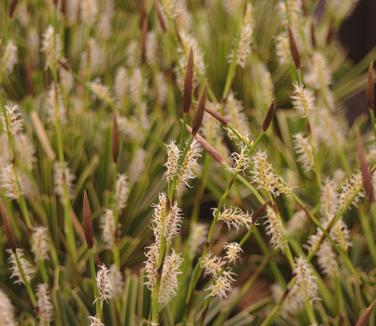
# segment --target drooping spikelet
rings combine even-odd
[[[252,5],[248,2],[247,6],[243,24],[240,34],[239,41],[237,48],[229,57],[230,61],[235,58],[237,65],[243,68],[245,67],[246,61],[251,51],[251,47],[253,34],[253,15],[252,11],[253,11]]]
[[[58,86],[54,84],[52,84],[50,89],[48,93],[48,115],[49,119],[51,122],[55,122],[59,121],[61,123],[65,123],[66,121],[66,112],[64,104],[62,98],[60,90]]]
[[[115,202],[116,206],[119,210],[123,209],[126,205],[127,197],[128,199],[129,189],[126,175],[122,174],[119,174],[116,182],[115,197]]]
[[[9,131],[13,136],[15,136],[20,133],[23,129],[23,123],[21,115],[19,112],[19,108],[16,104],[8,103],[4,105],[4,111],[2,115],[2,120],[3,128],[5,131]]]
[[[294,144],[295,150],[298,156],[298,161],[301,163],[304,170],[307,173],[311,172],[313,168],[314,162],[313,153],[313,149],[308,138],[309,137],[304,137],[302,133],[297,133],[293,136],[294,140]]]
[[[25,258],[23,249],[17,248],[15,252],[9,248],[7,251],[9,254],[8,261],[9,267],[11,271],[11,278],[14,278],[14,284],[24,284],[24,282],[30,282],[34,276],[35,272],[34,268],[26,258]]]
[[[252,181],[256,183],[258,189],[264,189],[276,196],[280,194],[290,194],[291,190],[286,184],[282,178],[276,174],[271,164],[267,160],[267,153],[263,151],[259,151],[252,157],[253,164]]]
[[[115,298],[120,297],[124,289],[124,282],[122,273],[121,273],[116,265],[112,265],[109,272],[109,277],[111,288],[111,293],[113,298]]]
[[[333,276],[337,274],[339,270],[338,262],[337,261],[337,257],[331,246],[330,241],[326,240],[321,244],[320,248],[317,253],[318,261],[320,268],[325,274],[329,276]]]
[[[89,322],[89,326],[105,326],[105,324],[101,322],[101,320],[96,316],[89,316],[88,318]]]
[[[178,169],[179,161],[181,154],[180,150],[176,144],[174,140],[171,140],[169,144],[165,147],[167,147],[167,161],[165,164],[166,169],[165,176],[167,182],[171,182],[173,180],[177,173]]]
[[[0,177],[1,186],[5,191],[6,196],[11,199],[18,199],[24,192],[22,187],[20,186],[18,177],[16,169],[14,165],[13,164],[9,164],[5,166],[2,169]]]
[[[109,209],[106,209],[101,222],[102,234],[102,238],[104,242],[107,249],[112,249],[114,245],[116,237],[116,232],[117,228],[115,224],[114,216],[113,215],[113,211]]]
[[[219,211],[218,219],[219,221],[223,221],[227,226],[230,230],[233,226],[237,231],[241,227],[245,227],[248,229],[252,226],[253,222],[252,221],[252,214],[245,212],[241,209],[238,207],[232,207],[227,209],[225,207],[220,213]],[[213,215],[217,214],[217,208],[213,210]]]
[[[269,206],[267,208],[267,217],[265,221],[266,227],[266,232],[270,237],[270,243],[272,247],[276,249],[278,248],[283,252],[285,251],[286,247],[286,231],[280,216],[277,213],[274,209]]]
[[[46,69],[49,68],[53,68],[58,62],[61,57],[62,47],[59,34],[55,33],[54,28],[50,25],[49,25],[43,35],[42,47],[41,50],[44,54],[46,63],[45,64]]]
[[[98,292],[98,297],[95,301],[99,300],[102,306],[103,302],[108,300],[112,298],[112,291],[111,284],[109,276],[109,270],[104,264],[100,266],[100,270],[97,273],[96,280]]]
[[[62,162],[56,162],[54,166],[54,174],[55,192],[60,198],[63,202],[66,198],[66,195],[69,199],[72,196],[73,192],[73,181],[75,178],[74,174],[71,171],[68,166],[66,162],[60,163]]]
[[[176,202],[170,206],[167,197],[165,193],[159,193],[159,203],[154,205],[154,209],[152,219],[152,226],[155,239],[157,243],[164,237],[168,243],[173,239],[173,237],[179,233],[182,220],[182,210],[178,207]]]
[[[231,155],[232,160],[233,158],[234,163],[232,169],[233,173],[244,173],[247,171],[250,161],[250,159],[248,153],[248,147],[244,144],[241,149],[240,153],[234,152]]]
[[[199,168],[199,165],[197,161],[201,156],[201,153],[202,149],[199,143],[195,140],[193,140],[183,161],[180,168],[177,179],[180,185],[184,184],[188,187],[190,187],[189,182],[190,180],[195,178],[195,170]]]
[[[10,300],[6,294],[1,290],[0,291],[0,319],[3,324],[3,325],[10,326],[16,326],[17,324],[14,314],[14,308]]]
[[[339,206],[338,211],[344,211],[352,205],[356,206],[360,199],[364,197],[363,185],[362,183],[361,174],[358,172],[352,175],[347,181],[344,186],[343,186],[339,195]]]
[[[1,61],[1,63],[7,73],[12,73],[15,65],[16,65],[18,61],[17,54],[17,47],[13,41],[9,40],[5,48]]]
[[[210,275],[214,276],[220,274],[223,268],[226,264],[226,262],[220,257],[215,255],[210,252],[206,254],[205,255],[205,256],[201,258],[200,263],[202,267],[204,270],[204,274],[205,276]]]
[[[40,325],[45,326],[49,326],[53,319],[53,306],[51,302],[51,299],[47,284],[39,284],[37,288],[37,309],[40,322]]]
[[[48,231],[46,227],[42,226],[38,226],[33,229],[31,241],[32,247],[32,251],[34,255],[36,263],[37,262],[38,262],[48,259]]]
[[[240,255],[243,251],[243,250],[239,244],[240,243],[235,242],[231,242],[229,243],[225,243],[224,247],[225,251],[225,259],[226,259],[228,263],[233,264],[238,260]]]
[[[331,74],[328,65],[324,56],[320,52],[315,52],[312,57],[308,72],[304,75],[304,79],[306,83],[317,89],[324,89],[330,85],[331,81]]]
[[[227,297],[228,293],[230,292],[232,288],[232,284],[234,281],[233,275],[234,274],[229,271],[224,271],[223,273],[217,276],[216,276],[207,289],[209,298],[210,297],[216,297],[221,300],[222,300]]]
[[[162,271],[160,288],[159,295],[159,303],[163,305],[168,303],[176,294],[178,286],[178,275],[181,274],[180,267],[183,260],[179,255],[172,251],[172,253],[165,258]]]
[[[312,91],[306,88],[301,84],[297,83],[294,84],[294,89],[293,93],[291,97],[294,108],[300,112],[304,117],[308,117],[309,113],[313,110],[315,109],[315,107],[314,100],[315,102],[314,96]]]
[[[188,242],[189,252],[192,258],[193,257],[198,253],[198,252],[200,248],[205,242],[207,238],[208,227],[206,224],[198,223],[193,223],[191,229],[190,236]]]

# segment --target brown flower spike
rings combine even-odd
[[[288,28],[288,34],[289,42],[291,53],[296,69],[300,69],[301,65],[301,61],[300,56],[298,49],[293,32],[290,27],[289,25]]]
[[[206,81],[203,90],[199,99],[196,112],[192,125],[192,134],[194,137],[198,131],[201,125],[203,118],[206,104],[206,100],[207,86]]]
[[[373,66],[373,62],[371,62],[369,66],[368,72],[367,85],[366,93],[367,93],[368,108],[370,109],[374,109],[374,85]]]
[[[117,119],[116,114],[113,114],[113,119],[112,138],[112,157],[114,162],[117,163],[118,158],[119,154],[119,147],[120,134]]]
[[[263,132],[266,132],[270,125],[273,119],[275,113],[276,107],[275,101],[273,100],[270,106],[266,116],[264,120],[262,128]]]

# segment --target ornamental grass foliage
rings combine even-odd
[[[376,138],[373,61],[376,54],[373,50],[358,64],[351,63],[334,35],[356,4],[351,0],[331,0],[318,7],[319,1],[281,0],[126,0],[2,0],[0,15],[0,200],[0,325],[134,325],[227,325],[375,325],[376,203]],[[366,89],[364,105],[364,113],[350,126],[345,119],[345,100]]]

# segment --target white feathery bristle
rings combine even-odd
[[[124,281],[123,276],[119,269],[118,269],[116,265],[112,265],[109,272],[109,277],[111,288],[112,297],[116,298],[120,297],[124,289]]]
[[[107,249],[111,250],[113,247],[115,242],[116,236],[117,227],[115,223],[115,220],[113,215],[113,211],[110,209],[106,209],[101,221],[102,237],[103,240],[105,244],[106,249]]]
[[[177,206],[176,201],[173,205],[169,205],[167,197],[165,193],[159,193],[159,203],[153,205],[154,209],[152,217],[152,227],[155,239],[158,243],[163,238],[165,238],[169,244],[175,235],[179,234],[179,233],[183,218],[182,214],[182,210]]]
[[[204,274],[205,276],[210,275],[214,276],[220,274],[223,268],[226,264],[226,262],[220,257],[215,255],[210,252],[200,259],[200,263],[202,267],[204,270]]]
[[[89,322],[89,326],[105,326],[105,324],[101,322],[101,321],[98,316],[89,316],[88,318]]]
[[[358,171],[352,175],[347,181],[344,186],[343,186],[339,195],[339,206],[338,211],[344,211],[352,205],[356,206],[359,201],[365,196],[361,175]]]
[[[66,112],[62,97],[60,90],[58,86],[54,84],[52,84],[48,93],[48,115],[49,119],[51,122],[55,122],[59,121],[60,123],[64,123],[67,121],[66,116]]]
[[[108,104],[112,104],[113,102],[113,100],[110,91],[108,87],[102,84],[102,82],[98,78],[93,81],[88,83],[88,86],[89,88],[97,98],[103,101]]]
[[[266,228],[266,232],[270,237],[270,243],[272,247],[276,249],[279,248],[284,254],[286,247],[287,243],[286,242],[286,231],[280,216],[277,213],[274,209],[269,206],[267,208],[267,217],[265,220]]]
[[[15,326],[19,324],[15,321],[14,308],[10,300],[3,290],[0,289],[0,319],[3,324],[3,325],[10,326]]]
[[[129,82],[128,77],[129,79],[128,73],[125,67],[119,67],[117,71],[115,76],[115,80],[114,89],[116,97],[119,101],[121,101],[125,99],[128,93],[129,86]]]
[[[1,187],[5,190],[5,194],[8,198],[13,199],[19,199],[22,194],[24,194],[24,190],[22,186],[20,185],[19,180],[17,173],[16,168],[13,164],[9,164],[3,167],[2,168],[2,169],[0,177]]]
[[[179,148],[176,144],[175,140],[171,140],[169,144],[166,146],[167,150],[167,160],[164,166],[166,167],[166,171],[164,175],[167,181],[168,182],[172,182],[177,173],[179,165],[180,155],[181,157],[181,152]]]
[[[276,52],[278,59],[280,65],[286,65],[291,63],[291,52],[288,38],[285,33],[282,33],[277,36],[276,41]]]
[[[89,26],[94,24],[96,21],[98,14],[98,1],[96,0],[81,0],[80,3],[80,9],[81,19],[83,23]]]
[[[298,234],[296,233],[303,231],[305,226],[308,221],[308,219],[305,211],[303,210],[299,210],[290,218],[287,224],[286,230],[288,235]]]
[[[156,242],[146,248],[145,257],[146,255],[145,267],[146,277],[146,281],[145,283],[149,290],[150,290],[156,285],[158,278],[158,263],[159,259],[160,249],[159,243]]]
[[[339,266],[337,260],[337,256],[333,250],[329,241],[325,240],[321,245],[317,253],[318,260],[318,264],[320,268],[325,274],[329,276],[333,276],[337,274],[339,270]]]
[[[232,283],[234,282],[233,273],[229,271],[224,271],[224,272],[217,276],[215,276],[213,280],[207,289],[208,293],[208,297],[216,297],[221,300],[222,300],[227,297],[232,288]]]
[[[19,113],[19,109],[18,105],[12,103],[8,103],[6,104],[5,104],[3,113],[1,118],[2,120],[3,128],[5,131],[7,130],[14,136],[22,132],[23,128],[23,122],[21,114]]]
[[[180,34],[181,39],[184,49],[183,53],[188,54],[191,48],[192,48],[193,53],[194,57],[194,65],[200,75],[204,75],[206,70],[203,53],[196,39],[191,35],[184,31]],[[184,65],[182,65],[182,67],[186,67],[186,57],[184,54]]]
[[[294,90],[292,95],[291,98],[294,108],[300,112],[304,117],[308,117],[309,113],[316,108],[314,103],[315,101],[314,96],[312,91],[306,88],[301,84],[297,83],[294,83]]]
[[[312,270],[305,258],[301,257],[296,259],[296,265],[295,269],[296,281],[295,286],[299,288],[299,292],[301,293],[304,300],[312,301],[317,299],[317,290],[316,277],[313,275]]]
[[[248,120],[244,112],[244,109],[241,102],[237,100],[231,91],[227,98],[225,108],[225,116],[233,128],[246,137],[250,134],[249,129],[249,125]]]
[[[8,260],[9,267],[11,271],[11,277],[14,281],[15,284],[24,284],[25,281],[29,283],[34,276],[35,272],[34,268],[29,261],[25,258],[23,249],[17,248],[15,252],[10,249],[6,249],[9,255]],[[19,265],[17,262],[18,259]]]
[[[144,85],[142,73],[140,69],[139,68],[135,68],[132,73],[131,80],[132,81],[129,85],[129,91],[131,98],[131,99],[134,104],[139,104],[142,102],[142,98],[144,94]]]
[[[252,158],[253,164],[252,181],[256,183],[258,189],[264,189],[268,191],[275,196],[277,196],[282,193],[286,194],[290,194],[291,190],[286,184],[282,178],[276,174],[271,164],[267,160],[267,153],[263,151],[257,151]]]
[[[75,178],[74,174],[71,171],[68,166],[66,162],[56,162],[54,165],[54,175],[55,193],[59,196],[63,203],[66,198],[64,197],[70,198],[73,194],[73,182]]]
[[[226,259],[228,263],[232,264],[236,263],[240,256],[240,255],[243,251],[243,250],[239,244],[240,243],[235,242],[231,242],[229,243],[225,243],[224,247],[225,251],[225,259]]]
[[[95,301],[99,300],[102,306],[103,302],[108,300],[112,298],[112,291],[111,284],[109,276],[109,270],[104,264],[102,265],[101,265],[99,270],[97,273],[96,280],[98,292],[98,298],[95,299]]]
[[[50,25],[49,25],[43,35],[42,46],[41,51],[44,53],[46,62],[45,67],[48,68],[53,68],[61,57],[62,47],[59,34],[55,33],[54,28]]]
[[[294,141],[294,146],[296,153],[298,157],[298,160],[301,164],[305,172],[308,173],[312,171],[314,164],[313,149],[309,140],[308,137],[304,137],[302,133],[297,133],[293,135]]]
[[[208,226],[206,224],[200,223],[193,223],[192,225],[190,234],[188,242],[188,247],[190,248],[189,252],[192,258],[193,257],[199,252],[201,246],[206,242],[208,230]]]
[[[128,183],[126,175],[122,174],[119,174],[117,178],[116,184],[115,197],[115,204],[119,211],[123,209],[126,205],[127,199],[128,199],[129,191]]]
[[[162,271],[160,288],[159,293],[159,303],[163,305],[166,304],[176,295],[178,287],[178,277],[181,273],[180,266],[183,260],[181,257],[172,250],[171,254],[165,257]]]
[[[53,319],[53,307],[49,291],[48,286],[47,284],[39,284],[37,288],[37,309],[40,322],[40,326],[41,325],[45,326],[50,325]]]
[[[315,52],[312,57],[310,64],[307,66],[309,67],[308,72],[304,75],[304,79],[307,84],[317,89],[325,89],[330,85],[331,81],[331,73],[328,66],[327,62],[324,56],[320,52]]]
[[[234,162],[232,169],[233,172],[238,174],[241,173],[245,173],[247,170],[249,166],[250,160],[248,153],[248,146],[244,145],[241,148],[240,153],[234,152],[231,155],[231,157]]]
[[[138,148],[135,152],[131,162],[129,166],[129,179],[131,183],[135,183],[143,174],[145,169],[145,159],[146,153],[144,149],[142,148]]]
[[[248,229],[252,226],[253,223],[252,218],[252,214],[251,214],[246,211],[244,211],[238,207],[233,207],[229,208],[225,208],[220,212],[219,213],[218,217],[218,221],[223,221],[227,226],[230,230],[233,226],[238,231],[240,227],[244,227]],[[217,215],[217,208],[213,210],[213,215]]]
[[[198,160],[201,156],[202,147],[200,145],[196,140],[193,140],[180,167],[180,169],[177,178],[178,183],[181,186],[186,185],[184,186],[190,187],[189,182],[190,180],[194,179],[196,175],[195,172],[199,167]]]
[[[158,53],[158,44],[157,35],[155,31],[149,31],[146,36],[146,47],[145,51],[146,59],[149,65],[154,65],[157,63]]]
[[[14,40],[9,40],[5,48],[2,59],[2,64],[5,69],[8,73],[12,73],[15,65],[16,65],[18,61],[17,52],[18,52],[17,47],[13,41]]]
[[[48,245],[49,239],[48,234],[48,230],[46,227],[42,226],[36,226],[38,227],[34,227],[32,234],[31,241],[32,247],[32,251],[35,257],[35,261],[38,262],[48,259]]]

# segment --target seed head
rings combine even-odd
[[[232,287],[232,283],[234,282],[233,273],[232,273],[228,271],[224,271],[223,273],[215,277],[214,279],[207,289],[208,293],[208,297],[216,297],[221,300],[222,300],[227,297],[228,293],[231,291]]]
[[[28,260],[24,257],[24,253],[23,249],[17,248],[16,251],[10,249],[6,249],[9,255],[8,260],[9,267],[11,271],[11,278],[15,278],[14,283],[17,284],[24,284],[25,281],[30,282],[34,276],[35,270]]]
[[[18,135],[23,129],[23,123],[21,115],[19,112],[19,108],[16,104],[8,103],[6,103],[4,109],[5,107],[4,113],[2,116],[2,122],[4,131],[8,131],[14,136]]]
[[[58,62],[61,58],[62,47],[59,34],[56,34],[53,27],[50,24],[43,35],[42,46],[41,51],[44,53],[46,61],[45,67],[48,68],[53,68]]]
[[[52,85],[48,93],[48,115],[49,119],[51,122],[55,122],[59,121],[60,123],[64,123],[67,121],[65,108],[59,87],[55,84],[52,84]]]
[[[244,251],[243,250],[239,244],[240,243],[234,242],[230,242],[232,243],[225,243],[224,248],[226,253],[225,258],[226,259],[228,263],[232,264],[236,263],[239,258],[240,254]]]
[[[188,53],[192,48],[194,60],[194,66],[200,75],[204,75],[206,69],[204,61],[203,53],[196,39],[191,35],[184,31],[180,34],[181,39],[184,49],[184,53]],[[182,59],[182,60],[186,61],[187,60],[184,55]],[[183,61],[181,67],[185,67],[186,66]]]
[[[97,317],[99,316],[90,316],[88,317],[89,321],[89,325],[92,326],[105,326],[105,324],[101,322],[101,320]]]
[[[66,195],[69,199],[73,194],[73,181],[75,178],[74,174],[71,171],[68,166],[66,162],[60,163],[62,162],[56,162],[54,166],[55,192],[58,196],[60,196],[61,201],[64,201]]]
[[[330,85],[332,77],[331,78],[331,73],[326,60],[324,56],[320,52],[315,52],[313,55],[310,63],[308,72],[304,75],[305,77],[304,79],[306,83],[310,85],[316,89],[326,89]]]
[[[16,321],[14,314],[14,308],[10,300],[6,294],[1,289],[0,292],[0,318],[3,324],[3,325],[10,326],[17,326],[18,324]]]
[[[174,140],[171,140],[169,144],[167,146],[167,161],[164,166],[166,167],[165,177],[167,181],[167,182],[171,182],[176,175],[177,174],[179,161],[181,154],[180,150],[176,144]]]
[[[0,176],[1,186],[5,191],[6,196],[11,199],[19,199],[20,197],[24,192],[20,184],[19,183],[19,179],[14,165],[12,164],[8,164],[2,168],[1,174]]]
[[[317,288],[316,279],[312,272],[311,268],[305,258],[301,257],[296,259],[296,267],[295,271],[296,277],[296,281],[295,286],[299,288],[299,291],[305,301],[312,301],[317,299]]]
[[[35,257],[35,261],[38,262],[48,259],[48,231],[46,227],[42,226],[38,226],[33,229],[31,242],[32,244],[32,251]]]
[[[162,271],[160,288],[159,297],[159,303],[162,305],[166,304],[176,295],[178,286],[178,277],[181,273],[180,266],[183,260],[179,255],[172,251],[172,253],[165,258]]]
[[[293,136],[294,140],[294,144],[295,150],[298,156],[298,160],[302,165],[305,172],[308,173],[312,171],[314,163],[313,162],[313,149],[309,141],[308,137],[304,137],[302,133],[297,133]]]
[[[210,252],[205,255],[205,256],[201,258],[200,263],[202,267],[204,270],[204,275],[206,276],[210,275],[214,276],[219,275],[226,263],[221,257],[215,255]]]
[[[200,97],[198,103],[195,116],[192,123],[192,134],[194,137],[197,133],[202,123],[202,122],[204,115],[206,104],[207,85],[206,81]]]
[[[98,14],[98,4],[97,0],[82,0],[81,3],[80,9],[81,19],[84,24],[89,26],[93,25],[96,21]]]
[[[115,77],[114,89],[116,97],[119,101],[120,101],[124,100],[128,93],[129,89],[129,78],[128,73],[125,67],[120,67],[117,71]]]
[[[337,261],[337,257],[331,246],[330,242],[326,239],[321,245],[317,253],[318,261],[318,266],[319,264],[321,270],[327,275],[332,277],[337,274],[339,270],[339,266]]]
[[[97,273],[96,279],[99,297],[94,301],[100,300],[101,305],[103,305],[103,302],[108,300],[112,298],[112,289],[110,280],[109,275],[109,269],[104,265],[100,265],[100,269]]]
[[[145,267],[146,277],[146,281],[145,283],[149,290],[150,290],[156,285],[158,278],[158,264],[160,251],[160,247],[159,243],[161,242],[157,242],[155,243],[154,243],[150,246],[146,248],[145,257],[146,255]]]
[[[218,216],[218,220],[224,222],[227,226],[230,230],[233,226],[237,231],[241,227],[246,227],[248,230],[252,225],[252,214],[245,212],[238,207],[233,207],[226,209],[226,208],[221,211]],[[214,209],[213,214],[213,215],[217,214],[217,209]]]
[[[286,65],[290,63],[292,59],[290,49],[288,37],[284,33],[280,34],[279,34],[276,40],[276,52],[278,59],[280,65]]]
[[[246,137],[250,134],[248,120],[244,112],[243,106],[242,106],[241,102],[236,99],[235,98],[232,92],[231,92],[227,98],[226,104],[225,106],[226,118],[233,128],[240,132],[240,133]]]
[[[53,306],[51,302],[51,299],[47,284],[39,284],[37,288],[37,309],[39,317],[40,322],[40,326],[41,325],[45,326],[50,325],[53,319]]]
[[[364,197],[364,193],[363,188],[362,181],[360,173],[354,173],[347,181],[343,187],[339,196],[339,206],[338,210],[343,211],[350,207],[352,205],[356,206],[360,199]]]
[[[102,218],[101,229],[102,227],[102,238],[104,242],[107,249],[112,249],[114,245],[116,237],[117,226],[116,226],[113,214],[113,211],[109,209],[106,209],[104,214]]]
[[[115,202],[116,205],[120,212],[126,205],[126,202],[128,198],[129,190],[127,179],[126,175],[122,174],[119,174],[116,183]]]
[[[189,182],[190,180],[195,178],[195,171],[199,166],[197,160],[201,157],[201,153],[202,149],[198,142],[195,140],[193,140],[184,159],[184,160],[181,165],[178,175],[177,179],[179,183],[180,184],[184,184],[188,187],[190,187]]]
[[[9,40],[5,48],[1,62],[3,66],[7,73],[12,73],[15,65],[16,65],[18,61],[17,54],[18,51],[16,46],[12,40]]]
[[[248,153],[248,147],[244,144],[241,149],[240,153],[234,152],[231,155],[232,160],[233,158],[234,163],[232,168],[233,172],[238,174],[241,173],[245,173],[247,170],[249,166],[250,160]]]
[[[266,228],[266,232],[270,237],[270,243],[272,247],[276,249],[279,248],[283,253],[285,252],[286,244],[286,231],[280,216],[277,213],[274,209],[269,206],[267,208],[267,219],[265,220]]]
[[[303,84],[295,83],[294,85],[294,89],[293,93],[291,97],[294,108],[301,113],[304,117],[308,117],[310,111],[314,110],[315,106],[314,101],[315,101],[313,93],[311,90],[304,88]]]
[[[97,98],[101,100],[106,103],[111,105],[113,102],[113,101],[109,88],[101,83],[100,79],[96,79],[93,81],[88,83],[88,86],[89,88]]]
[[[200,248],[205,242],[207,238],[208,227],[206,224],[198,223],[194,223],[191,228],[190,236],[188,242],[188,247],[190,248],[189,252],[191,256],[192,257],[193,257],[198,253]]]
[[[124,289],[124,282],[122,273],[119,270],[116,266],[117,265],[112,265],[110,269],[108,277],[109,277],[111,288],[111,293],[113,298],[117,298],[120,297]]]
[[[299,51],[297,45],[294,35],[293,31],[291,29],[289,25],[288,28],[288,36],[291,54],[291,56],[295,65],[296,69],[300,69],[301,65],[301,60]]]

